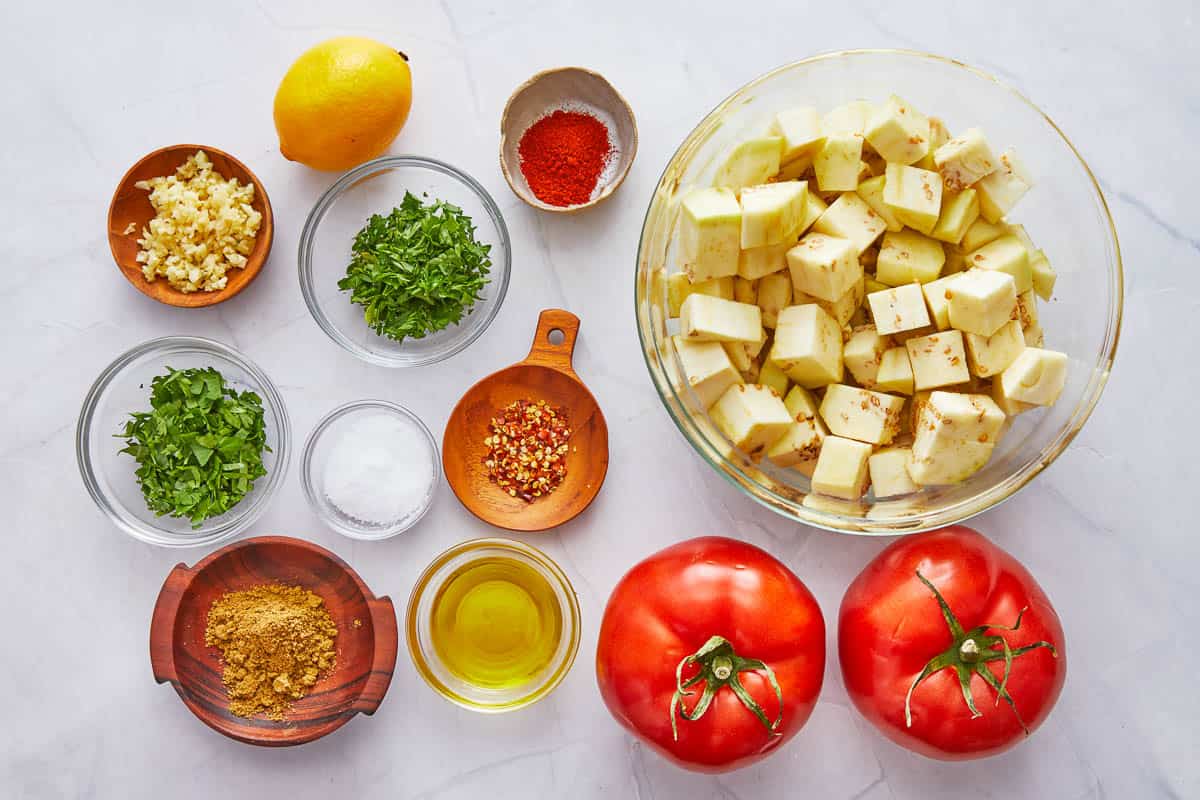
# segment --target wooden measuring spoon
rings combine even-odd
[[[467,391],[450,415],[443,439],[442,456],[444,473],[455,495],[471,513],[490,524],[513,531],[541,531],[563,524],[578,515],[592,502],[604,481],[608,464],[608,434],[606,422],[596,400],[573,370],[572,357],[580,325],[579,317],[562,309],[542,310],[528,358],[484,378]],[[565,410],[572,432],[567,457],[567,474],[555,492],[530,502],[509,495],[489,480],[484,460],[490,420],[511,402],[519,400],[542,401]]]

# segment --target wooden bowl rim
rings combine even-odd
[[[639,139],[636,118],[628,101],[601,73],[585,67],[568,65],[539,71],[519,85],[508,98],[501,116],[499,159],[502,174],[514,194],[529,206],[554,213],[573,214],[591,208],[609,197],[621,186],[629,172],[636,157]],[[585,203],[569,206],[556,206],[542,202],[531,193],[523,191],[512,176],[505,154],[505,146],[507,142],[506,125],[512,105],[519,96],[536,83],[551,75],[564,72],[580,72],[590,75],[608,87],[620,102],[616,109],[604,109],[610,113],[622,109],[631,126],[631,139],[628,159],[610,182],[606,184],[596,196]]]
[[[146,154],[132,164],[125,172],[114,190],[107,213],[107,238],[112,256],[120,274],[142,294],[168,306],[187,309],[209,307],[225,301],[237,295],[254,281],[269,257],[274,237],[273,209],[265,186],[255,173],[242,161],[231,154],[218,148],[199,144],[176,144],[158,148]],[[126,272],[117,255],[116,240],[120,236],[114,231],[113,218],[118,198],[122,196],[128,186],[132,186],[131,175],[146,162],[164,153],[189,152],[193,153],[198,150],[227,159],[244,171],[254,185],[256,194],[261,196],[263,207],[259,235],[264,235],[265,228],[266,243],[260,258],[250,260],[242,270],[248,277],[235,288],[230,287],[214,292],[198,292],[185,295],[164,282],[171,292],[162,296],[151,291],[151,286],[163,279],[157,278],[154,283],[143,280],[135,280]],[[178,300],[182,297],[199,298],[185,303]]]
[[[375,596],[361,577],[346,561],[331,551],[314,543],[294,537],[278,535],[264,535],[237,541],[216,550],[189,567],[182,562],[174,566],[164,581],[164,589],[174,570],[181,569],[187,572],[187,580],[180,592],[181,598],[189,591],[197,578],[219,560],[239,550],[262,545],[296,547],[326,559],[351,579],[362,594],[364,601],[369,607],[371,601],[383,602],[394,612],[394,604],[387,595]],[[223,727],[209,710],[195,700],[192,692],[185,690],[182,679],[177,676],[169,680],[177,695],[194,716],[211,729],[231,739],[256,746],[279,747],[305,744],[323,737],[337,730],[361,712],[352,708],[332,719],[304,728],[292,728],[284,738],[269,738],[243,734]],[[377,626],[373,626],[373,653],[387,650],[386,643],[381,649],[381,635]],[[178,605],[170,626],[172,651],[176,644],[176,629],[178,622]],[[398,640],[388,671],[394,674]],[[358,696],[367,688],[364,680]]]

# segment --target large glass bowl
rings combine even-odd
[[[466,173],[438,160],[413,156],[386,156],[363,164],[342,176],[321,196],[307,218],[299,243],[299,278],[304,299],[315,321],[334,342],[366,362],[389,367],[420,366],[444,360],[466,348],[486,330],[498,312],[508,288],[511,264],[510,238],[499,208],[484,187]],[[345,276],[354,238],[373,214],[386,215],[403,200],[407,191],[427,202],[438,199],[460,207],[476,226],[475,237],[482,244],[491,245],[490,281],[482,288],[481,297],[459,323],[419,339],[407,338],[401,343],[376,333],[365,323],[363,306],[351,303],[350,292],[339,289],[337,282]]]
[[[76,431],[77,460],[85,486],[95,502],[118,528],[137,539],[153,544],[174,547],[210,545],[236,536],[260,517],[287,470],[291,429],[280,393],[260,368],[232,347],[202,337],[174,336],[150,340],[121,355],[99,375],[84,401]],[[135,475],[137,463],[132,456],[120,453],[125,441],[117,437],[132,411],[150,411],[151,380],[172,368],[179,369],[213,367],[225,378],[227,385],[239,391],[252,390],[262,399],[268,451],[261,454],[267,474],[257,479],[251,491],[227,513],[205,520],[195,530],[188,519],[156,515],[147,507]]]
[[[1060,129],[1021,94],[982,71],[948,59],[916,52],[863,50],[824,54],[778,68],[748,83],[720,104],[687,137],[667,165],[651,200],[639,243],[635,295],[637,325],[646,362],[662,401],[681,432],[706,461],[751,497],[783,515],[814,526],[843,532],[891,534],[928,529],[968,519],[1012,495],[1053,461],[1080,430],[1096,404],[1109,375],[1119,335],[1123,295],[1122,265],[1116,234],[1106,203],[1090,169]],[[962,484],[925,490],[914,496],[876,501],[870,494],[857,504],[811,496],[809,479],[796,471],[776,468],[765,460],[752,464],[717,432],[686,380],[669,338],[678,328],[666,313],[665,275],[678,269],[674,231],[680,198],[693,187],[710,184],[720,157],[737,141],[762,132],[775,112],[802,104],[826,110],[858,98],[880,102],[895,92],[925,113],[940,116],[952,132],[980,126],[998,150],[1015,147],[1038,181],[1012,213],[1012,221],[1022,223],[1059,273],[1053,300],[1039,309],[1047,347],[1065,352],[1070,358],[1069,378],[1057,404],[1017,416],[986,467]]]

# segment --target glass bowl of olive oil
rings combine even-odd
[[[439,555],[419,577],[408,604],[406,630],[410,653],[419,673],[436,692],[464,708],[489,713],[511,711],[533,703],[550,693],[563,679],[576,658],[580,636],[580,613],[576,595],[565,573],[544,552],[519,542],[496,537],[462,542]]]

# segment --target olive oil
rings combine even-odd
[[[492,556],[463,565],[442,584],[432,603],[430,636],[434,647],[444,666],[463,681],[485,689],[511,689],[532,681],[551,664],[563,634],[563,620],[559,602],[549,581],[533,567],[516,559]]]

